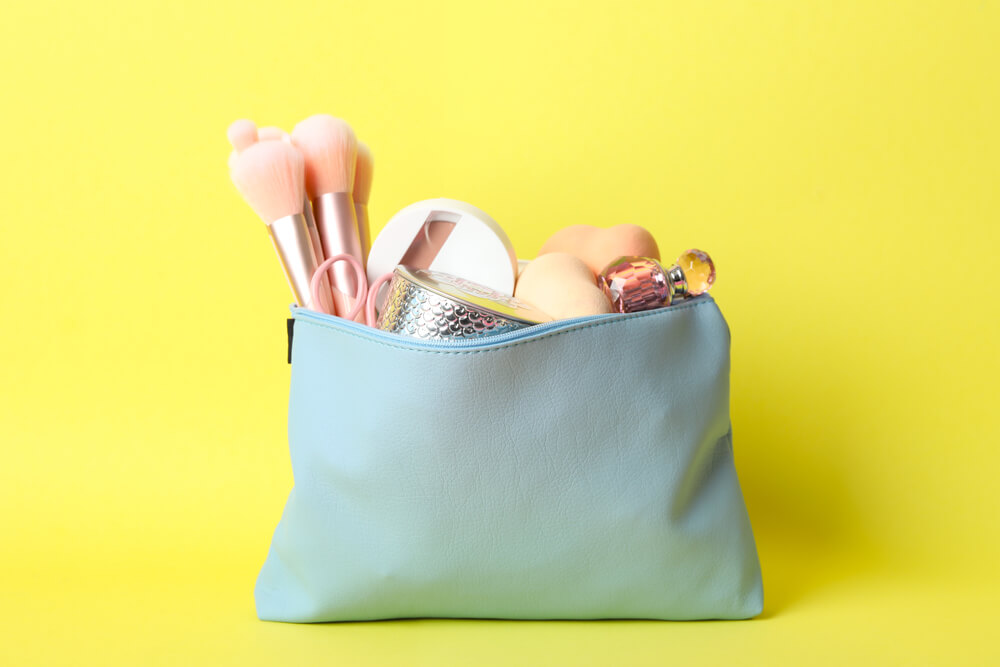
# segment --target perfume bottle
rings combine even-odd
[[[647,257],[627,256],[614,260],[603,270],[598,278],[598,283],[611,303],[614,311],[623,313],[636,312],[669,306],[675,299],[696,296],[709,290],[714,283],[716,275],[714,264],[710,256],[701,250],[691,249],[682,254],[674,265],[666,268],[658,261]]]

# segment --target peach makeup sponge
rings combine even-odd
[[[559,252],[553,252],[541,256],[527,264],[520,273],[514,295],[528,302],[557,319],[561,319],[612,312],[611,304],[597,284],[594,274],[582,260],[570,254]]]
[[[600,228],[588,225],[575,225],[564,228],[549,237],[539,252],[539,256],[557,252],[568,253],[582,260],[590,269],[594,275],[598,274],[612,261],[619,257],[631,255],[659,259],[659,251],[653,235],[643,227],[631,224],[622,224],[607,228]]]

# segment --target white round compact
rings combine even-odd
[[[508,296],[513,294],[518,265],[513,245],[503,229],[485,212],[467,203],[451,199],[439,198],[417,202],[399,211],[387,223],[373,243],[367,261],[367,275],[371,284],[381,276],[390,273],[398,266],[442,272],[482,285]]]

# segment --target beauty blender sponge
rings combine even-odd
[[[573,225],[562,229],[549,237],[539,252],[540,256],[551,253],[560,252],[571,254],[582,260],[596,276],[611,262],[621,256],[638,256],[659,259],[659,252],[655,239],[651,233],[641,226],[630,224],[621,224],[608,228],[600,228],[588,225]]]
[[[612,312],[611,304],[596,283],[594,274],[582,260],[570,254],[557,252],[543,255],[527,264],[521,272],[515,290],[515,296],[528,302],[557,319],[561,319]]]

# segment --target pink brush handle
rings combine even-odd
[[[366,294],[368,290],[366,274],[360,262],[350,254],[342,253],[325,260],[315,271],[310,282],[310,289],[314,303],[319,308],[325,308],[325,303],[318,299],[324,274],[328,271],[333,264],[339,261],[345,261],[351,266],[357,280],[357,293],[355,297],[355,303],[352,309],[348,314],[344,315],[344,319],[353,320],[364,307],[366,302]],[[329,312],[326,314],[334,314]]]
[[[379,277],[371,286],[368,293],[366,308],[366,322],[368,326],[375,327],[377,318],[375,311],[378,293],[381,287],[393,277],[393,272],[389,272]]]

